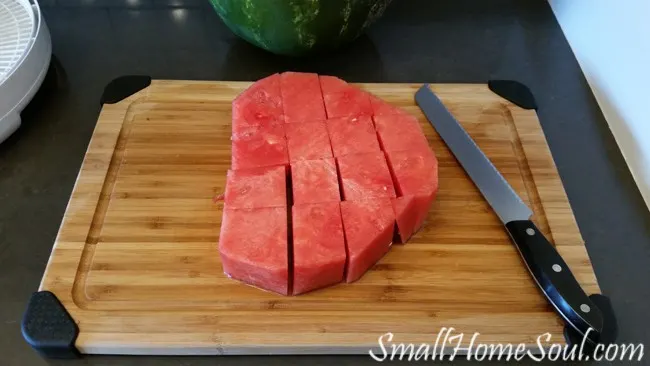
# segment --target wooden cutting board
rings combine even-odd
[[[277,296],[230,280],[223,274],[217,249],[222,205],[212,199],[224,191],[226,172],[230,164],[231,100],[250,84],[241,82],[153,81],[150,86],[116,103],[103,106],[40,288],[54,293],[80,327],[76,347],[82,353],[128,354],[170,354],[367,353],[369,348],[377,348],[378,337],[392,331],[393,341],[433,344],[440,329],[447,326],[466,334],[465,346],[476,331],[481,343],[525,343],[535,349],[537,336],[550,331],[553,343],[565,343],[562,336],[563,324],[536,287],[499,220],[415,104],[412,96],[421,84],[356,84],[417,116],[439,160],[440,191],[423,228],[407,245],[397,245],[357,283],[339,285],[296,297]],[[599,293],[593,270],[535,111],[522,109],[490,92],[486,85],[443,84],[431,86],[527,204],[533,208],[535,222],[558,249],[587,293]]]

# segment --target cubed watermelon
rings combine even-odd
[[[346,201],[353,201],[381,197],[391,198],[396,196],[391,176],[383,152],[370,153],[347,155],[337,158],[337,162],[342,186],[343,198]]]
[[[249,208],[278,207],[282,207],[287,205],[286,184],[286,167],[284,166],[236,170],[229,170],[227,174],[227,180],[224,200],[225,206],[232,209]]]
[[[423,195],[419,198],[422,203],[422,209],[419,216],[415,226],[414,232],[417,232],[424,224],[428,216],[433,203],[437,195],[437,189],[429,195]]]
[[[372,152],[380,152],[380,145],[371,118],[367,116],[352,117],[332,118],[327,120],[327,128],[334,156],[338,157],[350,154]]]
[[[225,207],[223,213],[221,231],[219,241],[219,250],[224,272],[230,277],[263,289],[285,295],[289,294],[288,280],[287,209],[286,207],[243,209],[232,209]]]
[[[338,78],[305,73],[287,72],[260,80],[242,93],[233,103],[232,150],[232,166],[227,175],[224,210],[219,245],[224,272],[233,278],[264,289],[282,294],[300,294],[343,281],[350,282],[358,280],[389,250],[397,227],[402,242],[406,242],[422,226],[438,189],[437,161],[429,146],[417,119],[406,112]]]
[[[297,123],[319,121],[324,121],[326,118],[325,108],[318,75],[313,73],[284,72],[281,76],[281,88],[282,100],[284,108],[284,117],[286,123]]]
[[[340,202],[340,191],[338,182],[336,165],[334,159],[330,159],[310,160],[305,160],[292,163],[291,168],[293,199],[294,204],[303,204],[323,202]]]
[[[390,248],[394,232],[395,218],[390,199],[386,198],[378,198],[359,201],[349,201],[341,202],[341,210],[348,257],[346,271],[346,282],[352,282],[357,280],[386,254]]]
[[[331,76],[320,76],[320,82],[323,95],[326,112],[328,118],[365,116],[372,116],[372,108],[369,94],[353,86],[338,78]]]
[[[422,205],[421,196],[416,196],[410,195],[390,199],[396,219],[399,234],[402,243],[406,243],[415,232],[419,229],[418,224],[419,224],[422,211]]]
[[[346,260],[346,252],[339,203],[335,202],[323,203],[294,206],[292,212],[293,236],[293,294],[296,295],[341,282],[343,279]]]
[[[437,191],[438,185],[438,162],[432,151],[427,147],[426,149],[399,151],[387,151],[386,155],[390,170],[396,180],[396,189],[399,196],[406,195],[424,194],[429,195]]]
[[[395,114],[391,115],[382,115],[373,117],[375,127],[383,150],[388,151],[415,150],[420,149],[429,149],[429,144],[416,118],[407,114]]]
[[[325,158],[331,158],[332,154],[329,137],[325,122],[316,122],[312,123],[294,123],[285,125],[289,153],[289,157],[291,161],[320,159]]]
[[[284,125],[253,126],[244,128],[243,127],[237,128],[237,133],[233,134],[232,139],[232,168],[235,170],[271,166],[284,165],[288,165],[289,161],[288,152],[284,129]]]
[[[255,136],[259,136],[267,134],[274,135],[283,135],[284,137],[285,131],[284,124],[272,123],[273,124],[251,125],[244,125],[240,124],[232,127],[232,133],[231,140],[245,139],[250,138]]]
[[[256,82],[234,99],[232,106],[232,125],[233,131],[239,127],[280,124],[284,124],[284,117],[280,87],[280,74],[274,74]]]
[[[404,114],[408,115],[408,113],[402,109],[387,102],[371,94],[370,96],[371,104],[374,116],[387,115],[396,115]]]
[[[428,147],[425,149],[402,151],[390,151],[386,152],[388,162],[395,181],[398,196],[412,196],[417,208],[417,218],[415,229],[416,230],[420,227],[428,214],[429,209],[438,189],[438,163],[432,151]],[[402,221],[410,221],[403,218]],[[398,227],[400,220],[398,217]]]
[[[330,94],[337,93],[345,91],[351,87],[347,82],[337,77],[325,75],[319,75],[320,82],[323,95],[324,94]]]

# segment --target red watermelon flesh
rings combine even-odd
[[[356,117],[331,118],[326,122],[333,153],[335,157],[358,153],[375,152],[380,152],[380,147],[374,127],[371,118],[367,116],[360,116]]]
[[[319,78],[322,91],[323,94],[332,94],[347,91],[351,86],[347,82],[337,77],[325,75],[319,75]]]
[[[293,214],[292,218],[293,228],[293,294],[296,295],[341,282],[343,278],[346,260],[346,252],[339,203],[335,202],[293,206]]]
[[[270,76],[260,80],[244,91],[233,101],[232,108],[232,125],[233,131],[241,127],[280,124],[284,124],[284,118],[282,102],[282,97],[280,89],[280,74],[274,74]]]
[[[343,197],[345,201],[356,201],[382,197],[391,198],[396,196],[391,176],[383,153],[371,153],[348,155],[337,158],[337,162],[342,186]]]
[[[375,96],[371,94],[370,96],[371,104],[373,112],[373,116],[392,115],[396,115],[403,114],[408,115],[407,112],[400,108],[390,104]]]
[[[318,121],[324,121],[326,118],[325,108],[318,75],[311,73],[286,72],[281,75],[281,92],[284,109],[284,117],[286,123],[298,123]]]
[[[288,152],[284,129],[284,125],[273,125],[271,126],[254,126],[243,128],[244,127],[237,128],[237,133],[233,134],[232,139],[232,166],[233,170],[282,165],[288,165],[289,161]]]
[[[229,170],[227,174],[227,180],[224,201],[225,206],[232,209],[249,208],[278,207],[283,207],[287,205],[286,188],[286,168],[283,166],[267,168],[269,167],[238,170]]]
[[[288,278],[287,207],[244,209],[232,209],[225,207],[223,213],[221,231],[219,241],[219,250],[224,272],[230,277],[263,289],[285,295],[289,294]]]
[[[311,203],[328,202],[340,202],[340,193],[335,162],[331,159],[311,160],[305,160],[292,163],[291,170],[293,197],[294,204],[299,205]]]
[[[437,192],[437,161],[415,117],[392,105],[335,77],[301,73],[285,73],[264,78],[246,90],[233,102],[232,169],[228,172],[225,204],[219,247],[225,272],[233,278],[281,294],[293,293],[298,294],[340,282],[343,276],[347,282],[356,281],[389,250],[396,225],[404,243],[422,226]],[[289,182],[280,177],[290,164]],[[292,238],[287,238],[287,222],[293,226]],[[286,194],[293,192],[293,202],[287,202]],[[294,206],[287,212],[287,203]]]
[[[326,112],[328,118],[368,116],[372,116],[372,108],[370,100],[370,95],[338,78],[330,76],[320,76],[320,82],[323,95]]]
[[[417,231],[423,226],[425,221],[429,217],[429,212],[435,199],[437,195],[437,188],[432,194],[428,195],[421,196],[421,206],[420,211],[421,213],[416,224],[415,231]]]
[[[417,230],[418,223],[420,220],[421,207],[417,204],[419,203],[416,196],[409,195],[411,196],[404,196],[391,199],[391,201],[397,224],[400,237],[402,243],[406,243]]]
[[[416,118],[410,115],[404,114],[396,115],[373,116],[374,123],[382,148],[386,151],[414,150],[425,149],[429,149],[429,144]]]
[[[233,126],[231,140],[245,139],[265,134],[276,135],[280,135],[284,136],[285,132],[284,124],[272,123],[271,124],[255,125],[243,125]]]
[[[421,194],[430,195],[436,192],[438,188],[438,162],[430,149],[422,150],[398,151],[386,151],[386,157],[392,173],[396,181],[396,189],[399,195],[414,195]]]
[[[312,123],[294,123],[285,125],[290,161],[321,159],[322,158],[331,158],[332,154],[329,137],[325,122],[316,122]]]
[[[390,248],[394,232],[395,218],[389,198],[380,198],[372,200],[352,201],[341,202],[341,211],[345,235],[348,260],[346,271],[346,282],[352,282],[357,280],[380,259],[387,253]]]
[[[415,229],[419,228],[426,217],[433,198],[434,199],[438,189],[438,162],[431,150],[427,148],[426,150],[398,151],[390,151],[386,152],[389,165],[396,184],[396,190],[399,196],[413,196],[417,210],[417,220]]]

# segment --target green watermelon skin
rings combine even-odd
[[[237,35],[257,46],[277,54],[297,56],[334,49],[357,38],[364,30],[381,16],[392,0],[210,0],[213,7],[227,26]]]

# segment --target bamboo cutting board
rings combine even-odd
[[[440,189],[423,229],[405,245],[397,245],[357,283],[340,285],[294,297],[285,297],[258,290],[227,278],[222,272],[217,248],[222,205],[212,199],[224,191],[226,172],[230,164],[231,100],[250,84],[241,82],[153,81],[150,86],[116,103],[103,106],[40,288],[54,293],[79,326],[76,348],[83,353],[124,354],[178,354],[367,353],[369,348],[377,348],[379,336],[392,331],[394,342],[433,343],[441,327],[452,327],[466,334],[465,345],[476,331],[482,343],[525,343],[535,348],[536,336],[550,331],[553,343],[565,343],[562,334],[563,324],[533,282],[503,226],[413,101],[418,84],[356,84],[417,116],[439,161]],[[535,112],[520,108],[489,91],[486,85],[448,84],[431,86],[532,210],[535,223],[556,246],[587,293],[599,292],[593,270]]]

